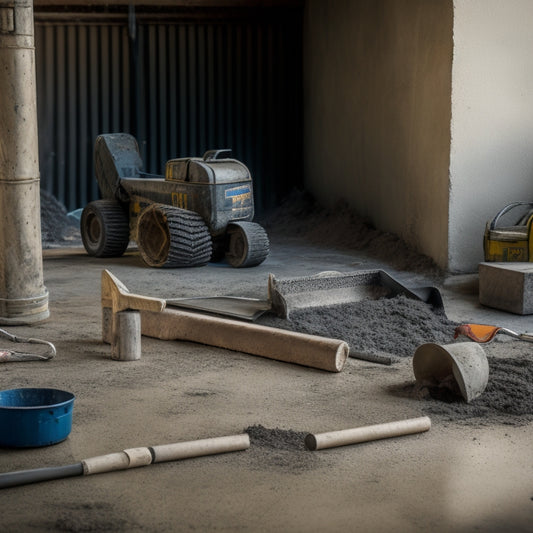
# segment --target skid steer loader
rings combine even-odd
[[[165,177],[145,173],[136,139],[129,133],[98,135],[95,144],[95,172],[102,199],[91,202],[83,209],[80,226],[83,243],[89,255],[100,257],[120,256],[125,252],[131,239],[137,243],[141,257],[147,265],[154,267],[187,267],[204,265],[210,261],[226,260],[232,267],[249,267],[259,265],[269,255],[269,239],[263,227],[253,222],[254,208],[252,180],[248,168],[240,161],[227,157],[228,150],[210,150],[201,157],[172,159],[166,162]]]

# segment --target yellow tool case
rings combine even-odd
[[[533,203],[527,202],[515,202],[504,207],[491,221],[487,222],[484,238],[484,253],[486,262],[533,262],[533,235],[532,231],[533,217]],[[521,216],[513,226],[499,226],[500,219],[511,211],[521,206]]]

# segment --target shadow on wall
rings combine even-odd
[[[319,204],[310,193],[294,189],[278,206],[262,215],[258,221],[265,227],[273,243],[293,238],[307,241],[314,244],[362,252],[368,256],[387,263],[397,270],[422,273],[435,278],[440,278],[445,274],[430,257],[419,254],[396,235],[378,230],[369,221],[362,218],[344,202],[339,202],[334,208],[328,209]],[[43,248],[51,248],[61,246],[82,246],[77,212],[68,213],[64,205],[48,192],[41,190],[41,227]]]

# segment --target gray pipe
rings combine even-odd
[[[83,466],[81,462],[75,464],[19,471],[4,473],[0,474],[0,489],[33,483],[69,477],[79,476],[83,475]]]
[[[33,0],[0,0],[0,213],[0,324],[31,324],[49,318],[48,293],[43,283],[42,251],[40,213],[40,177],[39,173],[33,12]]]

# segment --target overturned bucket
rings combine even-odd
[[[42,388],[20,388],[0,391],[0,447],[39,447],[58,443],[66,439],[71,432],[73,404],[75,396],[69,392],[56,389]]]
[[[489,374],[489,367],[486,355],[482,347],[478,344],[469,342],[442,345],[431,343],[424,344],[418,347],[413,357],[413,368],[416,381],[421,385],[430,386],[436,386],[453,380],[459,389],[460,393],[467,403],[481,395],[487,386]]]

